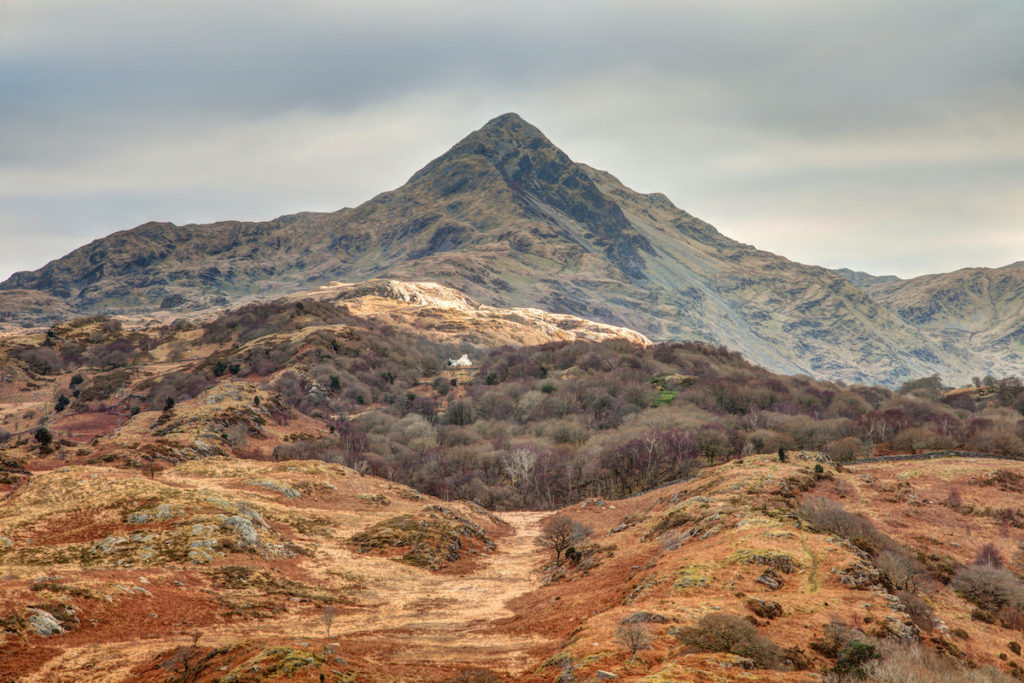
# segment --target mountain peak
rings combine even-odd
[[[529,123],[518,114],[514,112],[509,112],[495,117],[486,123],[480,130],[485,131],[498,130],[502,131],[517,130],[525,127],[540,132],[536,127]]]
[[[410,184],[422,183],[432,187],[445,196],[476,186],[482,176],[503,182],[514,194],[525,209],[535,211],[535,203],[539,202],[560,211],[596,248],[601,249],[629,280],[636,281],[646,278],[644,259],[639,252],[654,254],[651,244],[633,228],[619,206],[602,194],[583,165],[576,163],[557,147],[537,128],[514,113],[506,113],[491,120],[459,142],[443,155],[427,165],[410,179]]]
[[[515,113],[510,112],[493,118],[479,129],[469,134],[440,157],[434,160],[409,179],[414,181],[429,175],[440,167],[468,156],[482,156],[496,166],[505,166],[511,158],[516,158],[531,151],[543,150],[546,156],[555,157],[561,165],[569,165],[573,162],[560,150],[552,144],[540,130]]]
[[[478,142],[487,141],[500,144],[504,143],[516,148],[535,148],[541,146],[555,147],[539,128],[531,124],[513,111],[493,118],[482,127],[465,138],[463,142],[472,140]]]

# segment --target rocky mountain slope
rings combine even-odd
[[[724,344],[772,370],[845,380],[891,383],[938,372],[953,382],[988,372],[1003,374],[1011,364],[1000,350],[981,353],[961,341],[921,330],[843,276],[821,268],[802,265],[727,238],[657,194],[645,195],[629,190],[609,174],[572,161],[535,128],[512,113],[494,119],[418,172],[405,185],[354,208],[326,214],[300,213],[261,223],[224,222],[208,225],[146,224],[93,242],[34,272],[17,273],[0,286],[12,297],[27,290],[56,296],[81,313],[200,308],[309,288],[329,282],[385,278],[434,281],[451,286],[490,306],[535,307],[631,328],[656,339],[695,339]]]
[[[552,313],[534,308],[502,308],[480,304],[457,290],[434,283],[414,283],[391,280],[372,280],[354,284],[332,283],[317,290],[291,295],[290,299],[299,300],[307,297],[344,305],[352,314],[410,328],[418,335],[441,341],[453,341],[491,347],[507,344],[533,345],[559,341],[578,341],[597,342],[617,339],[648,347],[652,341],[631,329],[587,320],[573,315]]]
[[[1024,261],[999,268],[968,268],[949,273],[923,276],[908,280],[869,283],[865,288],[868,293],[907,322],[924,331],[945,346],[966,349],[975,357],[985,359],[979,367],[1019,368],[1024,366]]]

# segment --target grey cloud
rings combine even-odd
[[[443,149],[496,113],[517,109],[577,159],[607,168],[641,190],[659,190],[740,240],[823,264],[842,246],[822,235],[815,252],[779,226],[799,208],[811,219],[920,236],[957,224],[1020,226],[1024,209],[1004,188],[1019,177],[1024,145],[1017,130],[1024,117],[1024,5],[1017,0],[927,0],[843,2],[591,2],[341,2],[197,1],[10,2],[0,46],[0,205],[17,204],[17,210],[0,211],[0,239],[10,239],[24,220],[66,234],[68,250],[81,240],[154,217],[185,221],[337,208],[397,184]],[[849,253],[847,265],[864,269],[897,263],[874,254]],[[857,196],[885,197],[885,207],[846,201]],[[927,270],[904,259],[900,273]],[[940,200],[951,204],[948,213],[933,209]]]

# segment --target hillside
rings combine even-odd
[[[1011,378],[948,393],[931,377],[894,391],[775,375],[724,349],[695,343],[650,343],[634,334],[536,311],[489,309],[455,290],[427,284],[376,280],[240,307],[200,324],[84,318],[0,338],[0,679],[100,681],[326,680],[551,681],[560,676],[630,680],[814,680],[838,666],[894,674],[896,680],[1004,680],[980,666],[1018,673],[1022,602],[1018,497],[1024,489],[1023,386]],[[986,451],[985,457],[869,463],[865,456],[952,448]],[[559,555],[537,542],[559,514],[582,525]],[[630,632],[651,640],[633,656],[623,640]],[[508,339],[551,333],[534,346],[510,345]],[[470,367],[445,365],[465,352]]]
[[[905,281],[872,283],[867,288],[868,293],[910,324],[928,332],[932,337],[951,347],[967,348],[972,354],[985,359],[990,366],[1014,364],[1019,368],[1024,359],[1024,263],[1017,263],[1001,268],[967,268],[950,273],[924,276]]]
[[[23,312],[5,312],[10,320],[53,322],[61,312],[44,315],[20,301],[43,292],[80,313],[145,313],[160,309],[180,313],[311,289],[329,282],[375,279],[430,280],[460,290],[486,306],[539,308],[633,329],[653,339],[691,339],[726,345],[771,370],[853,382],[899,383],[909,378],[939,373],[949,381],[962,382],[974,375],[1007,374],[1016,364],[999,342],[972,344],[918,327],[836,272],[797,263],[731,240],[658,194],[644,195],[626,188],[611,175],[572,161],[538,130],[512,113],[496,118],[416,173],[405,185],[356,207],[331,213],[299,213],[260,223],[225,222],[208,225],[150,223],[94,241],[34,272],[17,273],[0,286]]]
[[[1017,378],[979,380],[979,386],[950,392],[934,377],[908,382],[897,391],[862,385],[846,386],[770,373],[724,348],[691,342],[654,344],[631,331],[531,309],[500,309],[478,304],[456,290],[419,283],[373,280],[362,284],[326,286],[306,295],[244,306],[203,322],[83,318],[0,338],[0,442],[36,453],[43,445],[32,441],[40,427],[46,427],[65,463],[119,462],[136,468],[217,455],[291,458],[310,454],[405,483],[439,497],[456,495],[496,509],[552,508],[592,496],[618,497],[689,474],[698,462],[786,448],[822,451],[842,462],[873,454],[954,448],[1024,457],[1024,386]],[[112,429],[132,447],[117,447],[103,439]],[[465,355],[470,366],[448,365]]]
[[[418,680],[549,681],[570,672],[581,680],[613,674],[622,680],[765,681],[813,680],[854,652],[881,653],[883,660],[861,659],[856,665],[903,680],[1002,680],[994,670],[1019,673],[1018,627],[1006,609],[989,624],[963,592],[963,577],[988,541],[1020,571],[1015,535],[1002,533],[1001,508],[1013,509],[1024,473],[1019,463],[943,460],[913,466],[860,465],[839,473],[828,462],[815,474],[815,457],[796,453],[791,464],[761,455],[704,470],[696,479],[626,500],[589,500],[560,512],[594,530],[577,563],[553,564],[551,555],[534,542],[550,518],[549,513],[507,513],[498,518],[472,505],[434,500],[401,486],[314,460],[267,463],[216,458],[184,463],[150,477],[104,466],[39,469],[0,505],[0,643],[0,675],[28,682],[57,680],[214,681],[230,675],[239,680]],[[879,521],[872,538],[846,538],[806,511],[821,509],[823,499],[851,520],[862,512]],[[737,636],[701,641],[709,616],[724,617]],[[619,634],[632,623],[651,640],[632,657]],[[910,580],[891,559],[906,557]],[[962,667],[994,667],[966,676]]]

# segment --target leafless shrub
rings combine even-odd
[[[759,668],[778,668],[783,665],[784,657],[781,648],[773,642],[761,636],[754,625],[742,617],[728,614],[708,614],[701,618],[696,626],[682,629],[678,638],[686,645],[696,651],[711,652],[727,652],[751,659]]]
[[[325,605],[321,611],[320,618],[325,627],[326,636],[329,640],[332,625],[337,615],[337,609],[332,605]]]
[[[798,510],[798,515],[803,519],[819,529],[844,538],[874,555],[885,550],[901,550],[901,546],[877,529],[871,521],[861,515],[847,511],[842,504],[824,497],[814,497],[807,500]]]
[[[59,355],[50,347],[36,347],[26,349],[17,353],[17,357],[26,363],[33,372],[44,375],[53,374],[59,372],[63,367],[63,362]]]
[[[982,546],[979,550],[974,561],[974,565],[979,566],[989,566],[997,568],[1001,568],[1005,565],[1005,561],[1000,551],[993,543],[989,542]]]
[[[882,551],[874,562],[894,589],[905,591],[917,588],[921,578],[927,573],[923,566],[904,551],[895,549]]]
[[[910,591],[904,590],[900,590],[895,594],[904,607],[905,612],[910,616],[912,622],[923,632],[929,633],[936,627],[934,609],[925,601],[916,594]]]
[[[536,543],[555,552],[555,564],[560,563],[563,552],[586,539],[593,533],[592,529],[567,516],[561,515],[555,515],[545,523],[542,533],[537,539]]]
[[[225,431],[226,441],[234,448],[240,450],[244,449],[247,445],[248,441],[248,429],[246,425],[242,424],[236,424],[228,427]]]
[[[629,652],[631,656],[631,664],[635,662],[635,659],[638,652],[651,648],[653,637],[649,629],[645,624],[638,621],[628,621],[617,629],[615,637],[615,641]]]
[[[1010,676],[990,667],[970,668],[955,660],[920,645],[899,645],[887,642],[880,644],[882,658],[863,665],[863,670],[869,680],[878,683],[904,683],[911,681],[918,683],[1008,683],[1014,679]]]
[[[824,448],[824,452],[835,462],[851,462],[864,455],[866,449],[861,439],[854,437],[846,437],[827,443]]]
[[[473,668],[463,670],[453,677],[445,679],[442,683],[503,683],[504,679],[491,671],[484,669]]]
[[[962,567],[954,576],[950,585],[965,598],[984,610],[994,611],[1005,605],[1017,606],[1021,602],[1022,592],[1020,583],[1014,575],[1006,569],[987,565]]]
[[[841,650],[851,641],[865,635],[858,629],[853,628],[848,624],[834,616],[830,623],[824,626],[822,638],[812,641],[809,645],[813,650],[826,657],[832,659],[837,658]]]
[[[1024,630],[1024,615],[1018,607],[1007,604],[1001,607],[995,616],[997,622],[1004,628],[1012,630]]]

